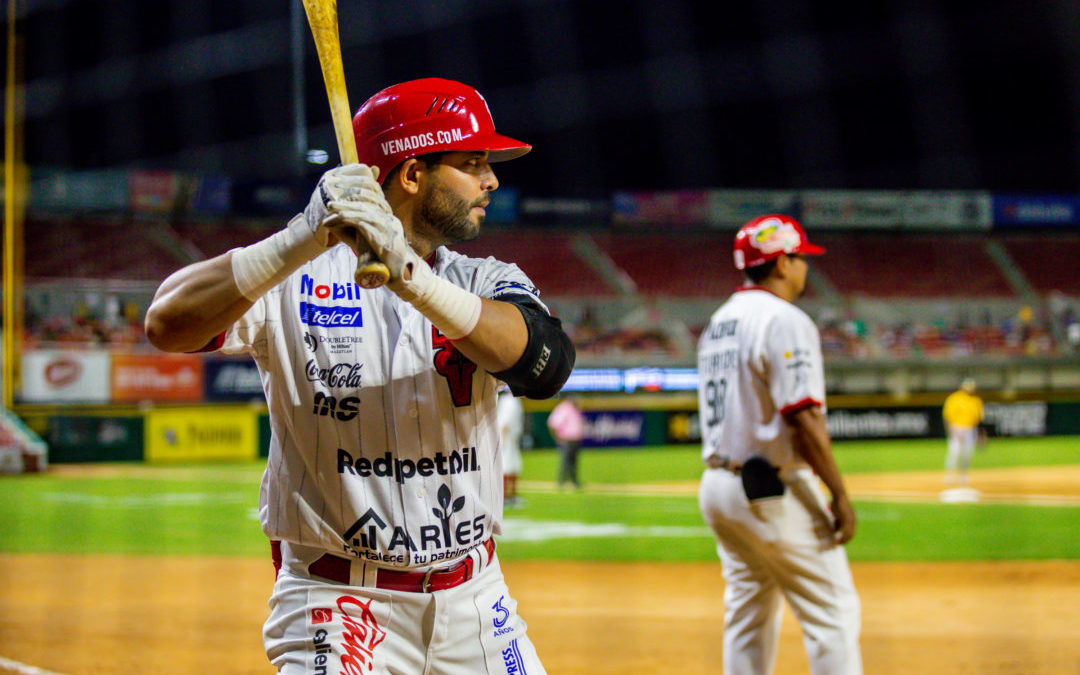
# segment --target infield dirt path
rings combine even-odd
[[[116,673],[272,675],[261,645],[261,629],[273,575],[269,560],[0,554],[0,673],[40,674],[17,663],[64,675],[111,675]],[[973,563],[854,563],[853,572],[863,605],[863,655],[866,674],[1031,675],[1075,675],[1080,673],[1080,561]],[[720,672],[723,581],[718,563],[618,563],[510,562],[503,568],[550,674],[575,675],[715,674]],[[1042,469],[973,471],[971,484],[987,499],[1075,498],[1080,492],[1080,467],[1053,467]],[[904,493],[898,498],[934,498],[943,487],[940,472],[849,477],[849,489],[858,496]],[[786,613],[776,674],[808,673],[797,623]],[[682,491],[697,487],[682,484],[663,488]]]

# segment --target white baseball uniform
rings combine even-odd
[[[502,472],[496,416],[496,393],[503,384],[464,357],[425,317],[388,289],[363,290],[352,281],[357,258],[341,244],[307,264],[262,297],[227,332],[222,351],[251,354],[259,367],[269,408],[272,438],[260,492],[260,519],[266,536],[280,543],[281,568],[271,599],[263,640],[272,663],[283,673],[530,673],[544,673],[503,580],[491,538],[500,531],[502,512]],[[485,298],[524,296],[544,308],[529,278],[513,264],[466,257],[440,246],[430,260],[436,274]],[[407,591],[396,587],[402,577],[418,587]],[[453,579],[452,587],[439,586],[444,578]]]
[[[794,429],[783,416],[809,405],[825,406],[824,368],[818,331],[810,318],[796,306],[759,287],[741,288],[713,314],[698,343],[699,399],[705,466],[699,493],[700,508],[717,540],[725,582],[724,668],[727,675],[770,674],[774,666],[784,597],[802,625],[811,671],[816,675],[861,674],[859,646],[860,608],[844,549],[833,540],[832,520],[822,488],[812,470],[793,449]],[[785,489],[784,496],[748,501],[738,469],[752,455],[762,456],[779,469]]]
[[[522,472],[523,462],[521,451],[521,440],[524,430],[524,411],[521,401],[507,389],[500,394],[498,399],[497,416],[501,437],[501,447],[502,463],[504,475],[518,475]]]

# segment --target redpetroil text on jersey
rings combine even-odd
[[[442,476],[479,471],[476,447],[466,447],[459,450],[453,450],[448,455],[440,451],[435,453],[433,457],[424,457],[417,460],[394,458],[388,450],[383,456],[371,460],[365,457],[354,458],[344,449],[338,449],[338,473],[343,475],[347,473],[365,478],[373,476],[384,477],[393,476],[399,484],[416,475],[427,477],[435,474]]]

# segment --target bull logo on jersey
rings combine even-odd
[[[472,399],[473,375],[477,369],[477,365],[462,354],[453,345],[451,341],[436,328],[432,325],[432,345],[435,351],[433,361],[436,371],[446,379],[454,406],[461,407],[469,405]]]

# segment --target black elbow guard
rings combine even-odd
[[[560,320],[551,316],[530,302],[513,299],[506,300],[521,310],[528,331],[528,341],[524,353],[515,365],[506,370],[492,375],[509,385],[514,395],[535,399],[547,399],[558,393],[570,375],[576,359],[576,351],[569,337],[562,328]]]

